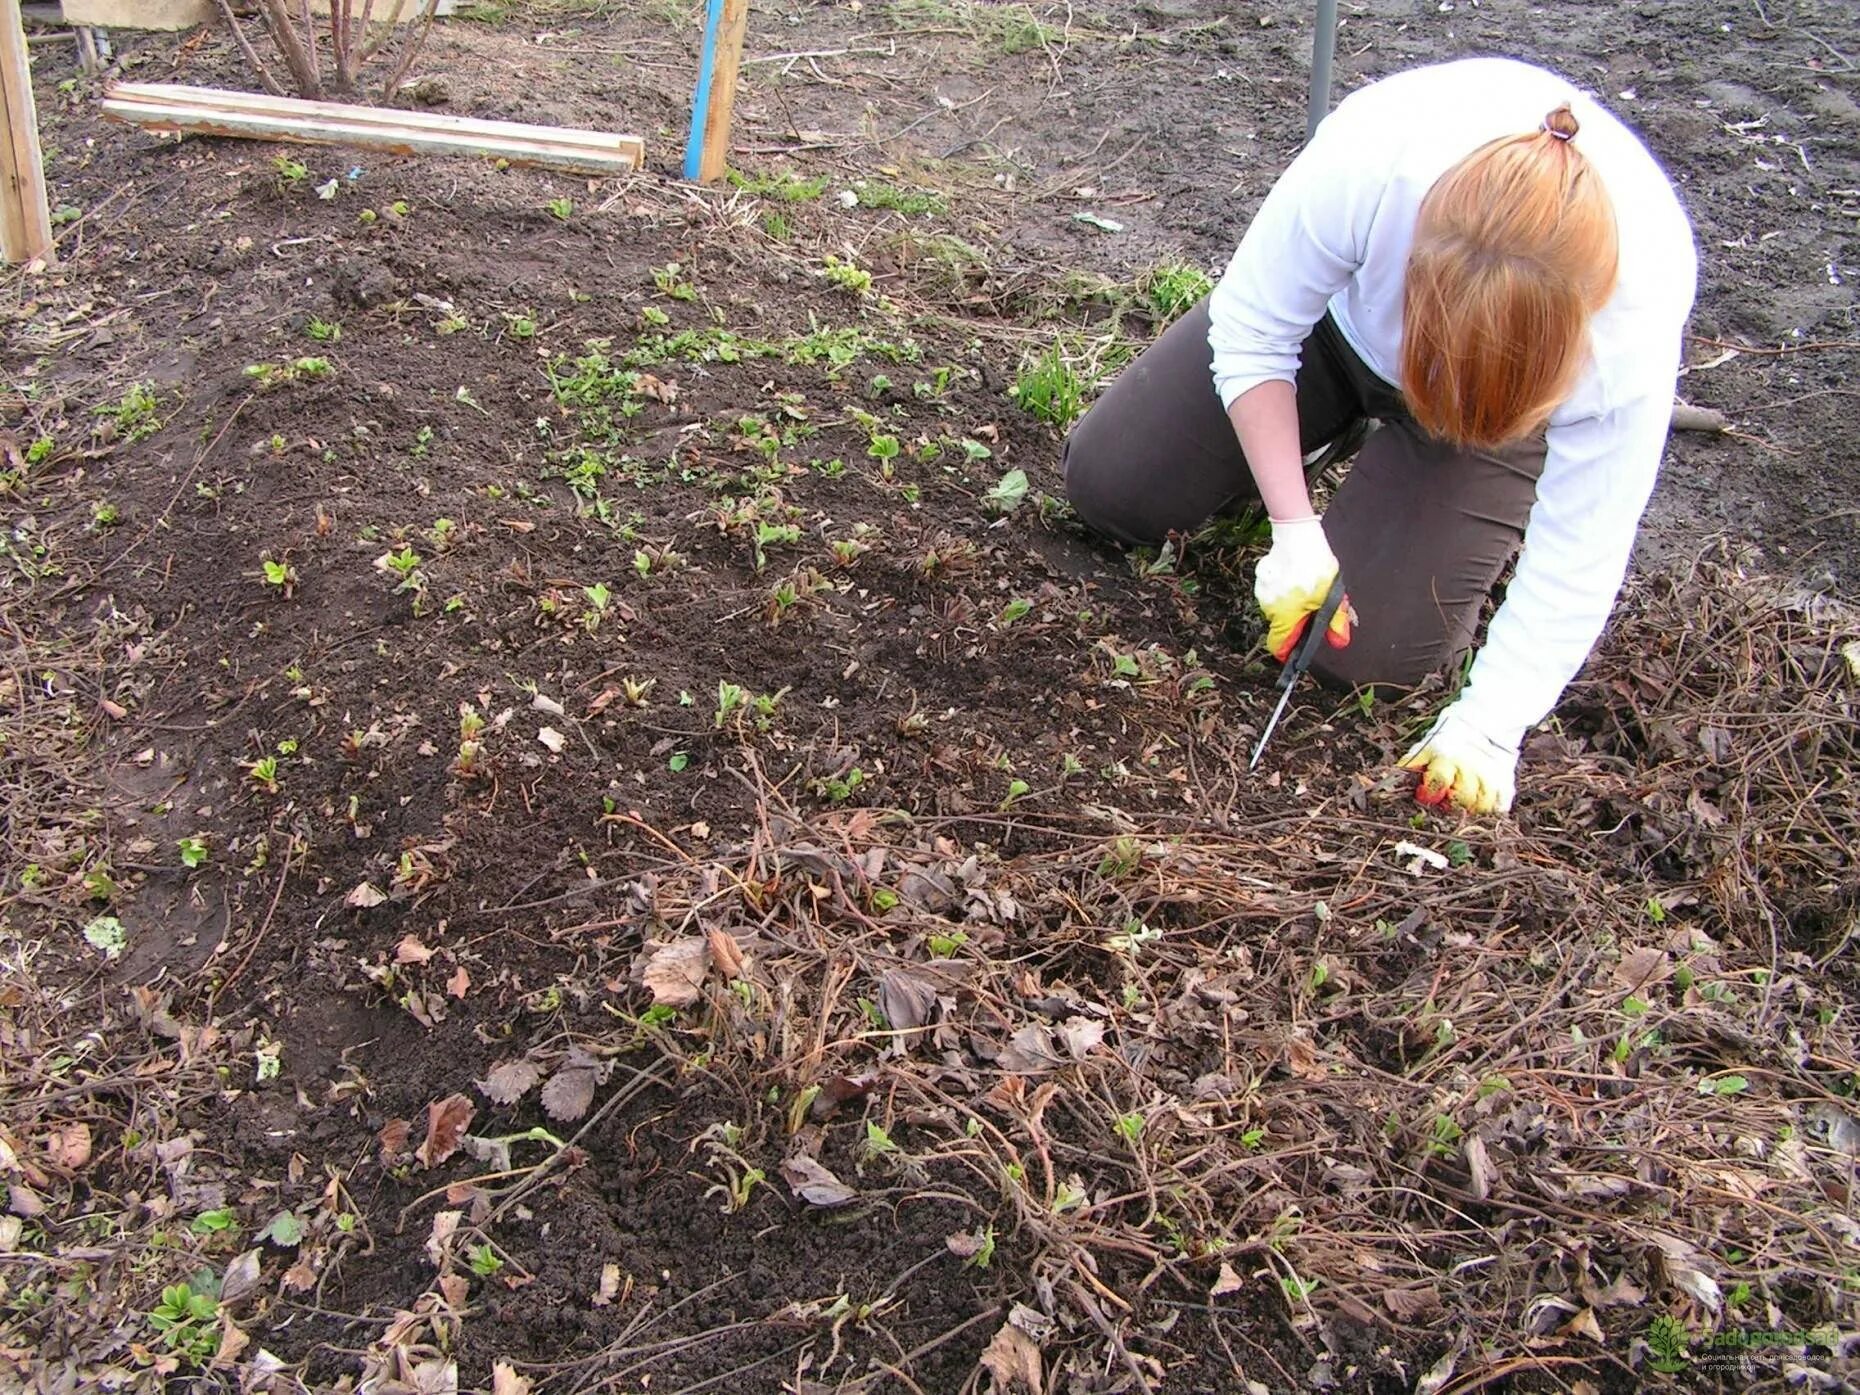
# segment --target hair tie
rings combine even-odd
[[[1541,128],[1556,139],[1566,143],[1572,140],[1579,131],[1579,124],[1569,103],[1565,102],[1545,115]]]

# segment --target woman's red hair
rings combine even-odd
[[[1540,431],[1585,367],[1590,319],[1611,296],[1617,274],[1618,237],[1613,205],[1594,170],[1574,142],[1579,125],[1567,104],[1550,113],[1537,133],[1500,138],[1466,156],[1437,180],[1422,202],[1406,275],[1401,370],[1403,393],[1416,423],[1435,437],[1463,446],[1488,449]]]

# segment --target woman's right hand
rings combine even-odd
[[[1312,614],[1322,608],[1340,567],[1329,546],[1318,516],[1272,523],[1272,546],[1257,565],[1254,593],[1269,625],[1268,647],[1281,664],[1287,661],[1304,633]],[[1332,647],[1347,647],[1351,636],[1352,613],[1347,596],[1331,621],[1326,639]]]

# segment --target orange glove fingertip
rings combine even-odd
[[[1451,793],[1451,786],[1447,784],[1436,785],[1431,776],[1423,776],[1416,789],[1415,796],[1417,802],[1431,808],[1438,808],[1446,805]]]

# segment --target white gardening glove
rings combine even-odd
[[[1305,630],[1311,615],[1321,609],[1340,570],[1317,516],[1272,524],[1272,547],[1257,565],[1254,592],[1269,625],[1267,644],[1276,659],[1286,663]],[[1346,596],[1330,625],[1327,640],[1334,648],[1348,646],[1353,616]]]
[[[1421,804],[1439,808],[1451,802],[1473,813],[1508,813],[1516,793],[1515,775],[1519,752],[1517,744],[1507,745],[1479,731],[1458,701],[1444,710],[1426,735],[1400,761],[1401,768],[1422,773],[1414,795]]]

